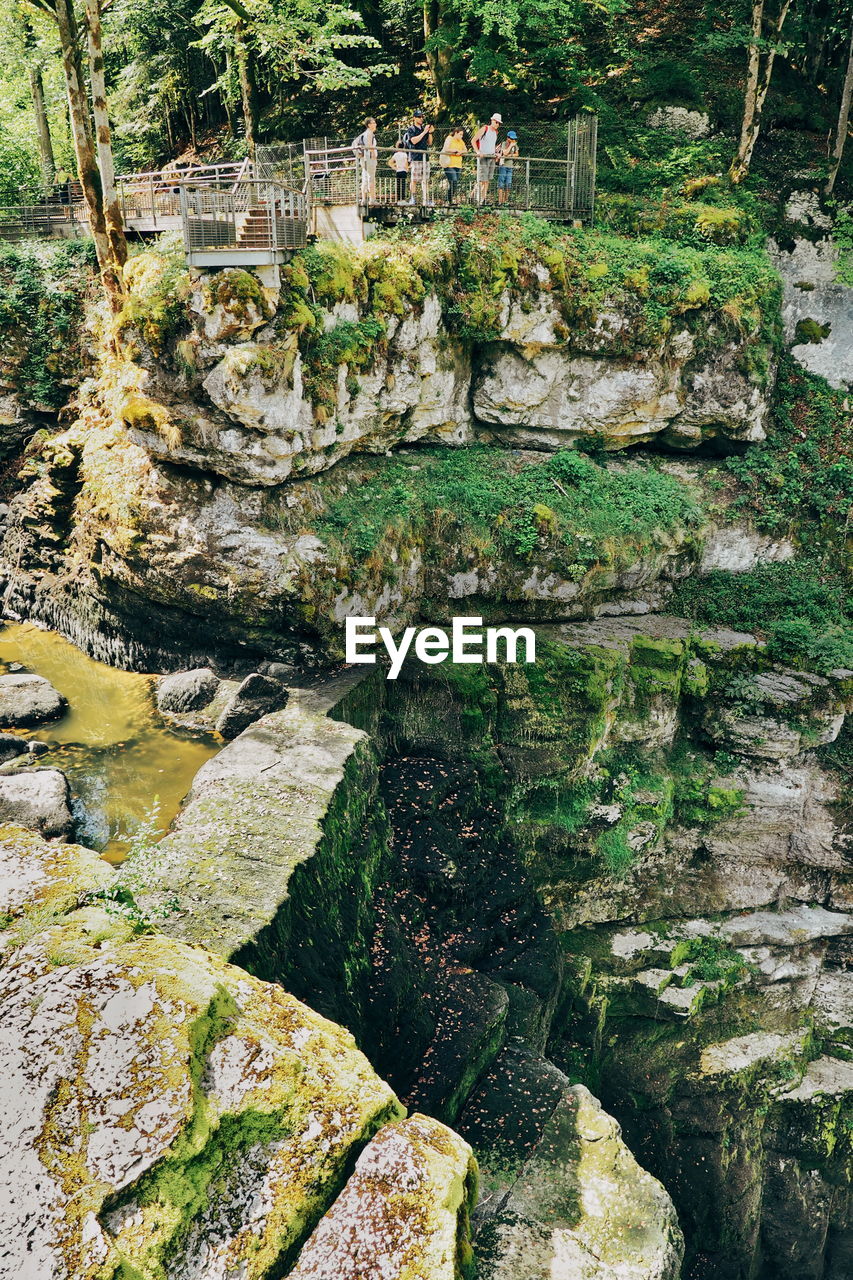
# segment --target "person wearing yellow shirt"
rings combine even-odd
[[[449,205],[454,205],[462,168],[462,156],[467,152],[467,147],[464,141],[462,127],[452,128],[444,143],[440,158],[440,162],[447,181],[447,200]]]

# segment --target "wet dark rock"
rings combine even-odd
[[[157,687],[157,705],[160,712],[180,714],[203,708],[213,700],[219,686],[219,679],[210,668],[201,668],[193,670],[174,673],[161,679]]]
[[[37,740],[32,740],[27,745],[27,749],[30,755],[35,756],[41,756],[50,752],[50,744]]]
[[[273,711],[282,709],[288,701],[288,693],[285,687],[278,681],[256,672],[250,675],[244,680],[222,712],[216,724],[216,729],[225,740],[232,740],[257,719]]]
[[[0,733],[0,763],[6,763],[27,752],[27,745],[26,741],[13,735]]]
[[[297,676],[297,668],[290,664],[272,661],[265,661],[260,664],[258,669],[261,673],[281,682],[286,684]]]
[[[71,833],[73,823],[68,782],[64,774],[58,769],[40,769],[19,772],[0,777],[0,823],[22,826],[38,832],[45,837],[66,839]]]
[[[12,673],[0,676],[0,726],[24,726],[41,723],[60,717],[67,704],[66,699],[44,678],[37,675]]]

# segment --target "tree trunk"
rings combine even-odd
[[[747,176],[760,131],[763,107],[769,90],[776,53],[776,47],[792,0],[784,0],[770,39],[770,47],[763,57],[763,66],[760,46],[764,14],[764,0],[753,0],[751,36],[743,121],[738,151],[729,171],[730,180],[734,183],[739,183]]]
[[[443,25],[443,15],[442,0],[424,0],[423,12],[426,62],[433,82],[437,101],[437,117],[440,122],[447,121],[452,95],[451,79],[452,61],[452,51],[449,45],[430,49],[429,42],[431,38],[441,32]]]
[[[844,151],[847,136],[851,102],[853,95],[853,28],[851,28],[851,34],[846,72],[842,90],[840,106],[833,140],[830,151],[830,168],[823,194],[827,196],[832,194]]]
[[[244,20],[240,17],[235,24],[235,53],[237,63],[248,153],[252,160],[255,156],[258,114],[258,96],[251,50],[246,38],[246,28]]]
[[[73,140],[79,176],[89,213],[90,227],[94,242],[103,286],[111,307],[116,313],[123,305],[123,283],[112,254],[112,248],[107,231],[101,185],[94,150],[78,45],[78,30],[71,0],[56,0],[54,9],[59,31]]]
[[[106,96],[101,17],[101,0],[86,0],[86,20],[88,40],[89,66],[98,163],[100,174],[104,216],[112,261],[119,275],[127,259],[127,246],[122,214],[116,187],[114,161]]]
[[[46,111],[41,64],[30,65],[28,69],[31,95],[36,125],[37,137],[43,184],[48,190],[53,186],[55,175],[55,160],[49,124]]]

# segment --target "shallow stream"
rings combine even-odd
[[[37,763],[54,765],[68,775],[74,799],[77,841],[100,851],[109,861],[121,861],[128,849],[132,833],[145,823],[164,831],[175,817],[197,771],[221,746],[211,735],[193,734],[166,725],[157,712],[152,693],[154,677],[116,669],[92,659],[58,635],[24,622],[0,628],[0,673],[16,664],[49,680],[68,701],[67,713],[60,719],[15,733],[50,744],[50,753],[39,757]]]

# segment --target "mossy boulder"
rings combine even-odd
[[[9,927],[21,916],[30,916],[42,921],[74,908],[91,892],[106,888],[113,882],[114,874],[108,865],[94,852],[78,845],[46,841],[34,832],[15,826],[0,826],[0,915]]]
[[[518,1172],[496,1213],[489,1218],[477,1238],[479,1280],[606,1280],[621,1274],[643,1280],[676,1280],[682,1271],[683,1243],[674,1209],[663,1186],[639,1166],[621,1138],[620,1127],[582,1084],[569,1088],[551,1116],[536,1147]]]
[[[296,692],[285,709],[265,716],[237,737],[199,771],[175,828],[158,846],[156,858],[140,868],[128,863],[130,876],[142,876],[138,896],[147,910],[167,911],[162,928],[172,936],[207,947],[264,978],[281,982],[328,1014],[357,1030],[363,1013],[373,918],[373,892],[384,871],[387,854],[384,812],[377,798],[378,774],[375,754],[365,732],[326,716],[320,689],[302,700]],[[339,691],[328,699],[332,705],[344,694]]]
[[[291,1275],[294,1280],[364,1280],[368,1276],[387,1276],[399,1280],[460,1280],[470,1274],[471,1248],[468,1239],[468,1215],[476,1198],[477,1172],[471,1149],[458,1135],[434,1119],[416,1113],[405,1120],[385,1126],[362,1153],[343,1192],[309,1238]]]
[[[9,1099],[19,1099],[3,1125],[11,1156],[3,1162],[9,1176],[3,1197],[7,1265],[21,1274],[102,1278],[131,1274],[153,1280],[191,1276],[202,1252],[209,1268],[238,1268],[246,1278],[267,1276],[302,1242],[345,1177],[348,1163],[381,1124],[402,1112],[391,1091],[376,1077],[349,1034],[315,1014],[279,988],[266,985],[204,952],[156,935],[115,939],[113,919],[102,910],[87,909],[41,930],[7,957],[2,976],[3,1076]]]

